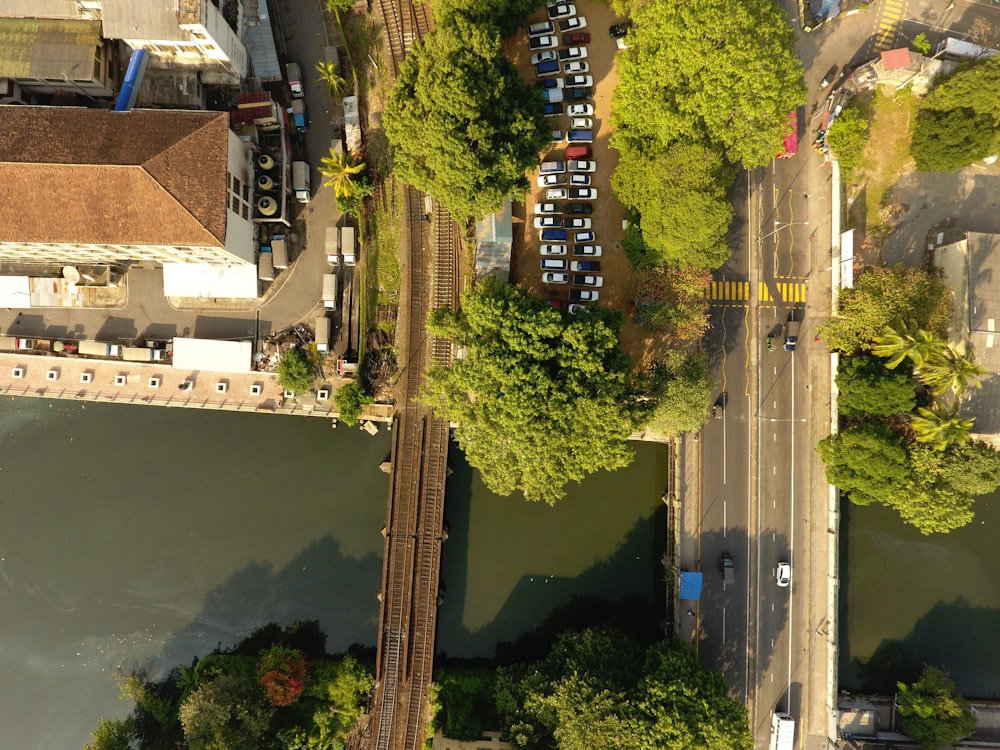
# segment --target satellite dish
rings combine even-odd
[[[80,272],[73,266],[64,266],[62,269],[62,277],[71,283],[78,283],[81,278]]]

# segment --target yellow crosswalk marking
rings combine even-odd
[[[706,295],[710,300],[721,301],[745,301],[749,300],[749,282],[729,281],[712,281],[706,291]]]
[[[758,297],[761,302],[765,302],[772,301],[770,291],[766,283],[760,281],[758,291]]]
[[[770,285],[766,282],[759,282],[757,294],[758,302],[763,303],[782,302],[786,304],[804,304],[806,300],[806,284],[802,282],[775,282]],[[706,298],[712,301],[730,301],[745,302],[750,300],[750,283],[745,281],[712,281],[706,289]]]

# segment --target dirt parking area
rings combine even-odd
[[[607,29],[619,20],[606,6],[587,2],[576,2],[577,15],[587,19],[587,26],[582,31],[590,34],[587,59],[594,82],[594,97],[580,102],[594,104],[594,141],[591,145],[596,172],[591,175],[591,186],[597,189],[597,199],[589,202],[593,204],[592,221],[597,243],[603,247],[603,255],[599,258],[604,285],[599,290],[599,303],[622,309],[629,302],[631,283],[630,266],[621,248],[625,210],[612,196],[610,179],[618,160],[617,152],[609,148],[608,142],[611,132],[609,121],[612,93],[617,83],[615,64],[617,48]],[[516,205],[514,211],[515,239],[511,267],[512,281],[521,285],[532,293],[549,298],[567,301],[570,285],[542,284],[539,252],[540,232],[532,227],[536,204],[544,201],[546,188],[537,188],[538,169],[528,175],[532,188],[524,205]],[[527,30],[508,41],[507,53],[519,68],[525,81],[532,83],[536,80],[536,72],[530,61],[531,52],[527,42]],[[539,155],[539,161],[554,160],[565,161],[566,140]],[[561,116],[546,117],[552,129],[568,132],[571,118],[565,113]],[[530,23],[547,20],[546,11],[543,7],[531,18]],[[569,259],[572,260],[573,230],[568,230]],[[570,103],[563,101],[564,110]],[[559,201],[563,205],[573,201]],[[556,50],[566,49],[562,44]]]

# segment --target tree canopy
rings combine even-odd
[[[918,170],[947,172],[964,167],[993,153],[1000,144],[1000,60],[988,58],[962,67],[959,71],[937,82],[933,90],[921,101],[915,123],[911,149]]]
[[[827,144],[836,156],[840,166],[844,173],[847,180],[852,179],[853,174],[863,161],[869,123],[855,106],[849,106],[842,111],[830,126],[826,136]]]
[[[685,750],[696,747],[706,750],[750,750],[753,746],[745,708],[728,696],[728,687],[720,674],[704,671],[690,647],[678,642],[660,641],[646,648],[618,631],[605,627],[562,633],[544,660],[501,669],[497,683],[497,703],[505,735],[519,749],[591,750],[596,747],[629,750]]]
[[[278,364],[278,381],[282,388],[297,394],[307,393],[312,386],[314,378],[312,370],[312,364],[307,353],[298,347],[292,347],[284,352]]]
[[[876,338],[896,321],[911,321],[918,327],[941,337],[946,334],[952,311],[952,294],[938,271],[898,264],[887,268],[871,268],[858,275],[854,289],[841,289],[838,314],[819,329],[821,336],[831,348],[847,355],[870,350]]]
[[[910,685],[901,682],[897,684],[898,690],[897,704],[906,732],[926,750],[936,750],[943,746],[948,746],[971,734],[977,723],[966,700],[956,692],[954,682],[941,670],[927,665],[918,681]]]
[[[654,263],[688,264],[701,268],[717,268],[730,256],[726,236],[732,217],[732,208],[726,194],[726,187],[733,180],[734,170],[725,164],[720,152],[696,143],[677,142],[658,152],[629,148],[622,149],[619,162],[612,178],[612,187],[619,202],[640,214],[643,238],[650,251],[648,261]]]
[[[904,366],[890,371],[881,359],[864,354],[841,358],[836,378],[839,393],[838,402],[840,413],[846,416],[860,416],[866,413],[882,417],[890,417],[900,413],[912,411],[916,405],[916,394],[910,366]]]
[[[710,377],[704,356],[700,354],[688,354],[681,350],[669,349],[663,352],[652,368],[652,384],[648,391],[656,397],[657,403],[644,425],[646,429],[666,437],[675,437],[684,432],[700,429],[707,416],[714,382]]]
[[[671,342],[677,343],[699,339],[709,327],[709,307],[705,292],[712,279],[711,274],[695,266],[680,266],[639,267],[634,274],[634,319],[642,326],[664,333]]]
[[[625,467],[634,456],[626,441],[635,426],[629,362],[618,346],[619,321],[612,312],[598,307],[576,316],[565,314],[509,285],[486,279],[464,295],[459,314],[437,312],[429,325],[432,334],[455,338],[466,347],[466,355],[448,368],[434,368],[429,371],[421,398],[440,415],[458,424],[454,435],[471,465],[479,469],[487,487],[505,496],[520,489],[528,500],[558,501],[568,481],[577,481],[594,472]]]
[[[404,181],[434,196],[459,220],[481,217],[499,209],[504,198],[521,201],[529,186],[524,172],[538,162],[538,154],[549,138],[538,91],[524,84],[515,66],[504,56],[499,28],[491,23],[470,21],[466,16],[454,12],[439,20],[435,30],[416,43],[402,65],[396,84],[386,103],[384,125],[386,134],[394,148],[394,167],[397,175]]]
[[[706,141],[719,146],[729,161],[753,168],[768,163],[781,150],[788,114],[807,99],[801,65],[795,56],[795,36],[784,11],[774,0],[693,0],[681,3],[665,0],[630,3],[634,27],[629,34],[629,48],[619,59],[619,83],[613,96],[614,147],[624,151],[622,143],[629,140],[658,153],[678,141]]]

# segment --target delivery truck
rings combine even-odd
[[[297,132],[305,134],[308,130],[308,123],[306,115],[304,101],[301,99],[294,99],[288,111],[291,116],[293,124]]]
[[[788,713],[775,712],[772,717],[770,744],[770,750],[794,750],[795,720]]]
[[[305,96],[301,80],[301,71],[299,65],[293,62],[289,62],[286,66],[286,70],[291,91],[292,98],[301,99]]]
[[[328,310],[336,310],[337,304],[337,294],[338,290],[337,281],[337,277],[335,273],[328,273],[323,275],[322,298],[324,307]]]
[[[310,167],[305,161],[292,161],[292,178],[293,190],[297,201],[301,203],[308,203],[311,197],[310,184]]]
[[[357,262],[355,227],[351,226],[345,226],[340,228],[340,252],[343,259],[343,263],[347,266],[355,266]]]
[[[333,226],[326,227],[325,245],[327,261],[330,266],[339,267],[340,263],[339,238],[339,231],[337,227]]]
[[[122,352],[122,359],[126,361],[143,362],[155,362],[164,361],[166,354],[165,350],[148,347],[123,347]]]
[[[279,270],[287,269],[288,265],[288,259],[287,244],[283,235],[276,235],[272,240],[271,244],[272,260],[274,269]]]
[[[270,247],[261,247],[258,256],[258,280],[270,282],[274,280],[274,268],[273,259]]]
[[[317,316],[315,323],[315,340],[317,352],[324,353],[329,351],[330,332],[331,324],[330,319],[325,316]]]
[[[121,356],[121,346],[114,344],[92,341],[81,341],[78,345],[78,353],[82,355],[111,358],[112,357],[116,358]]]

